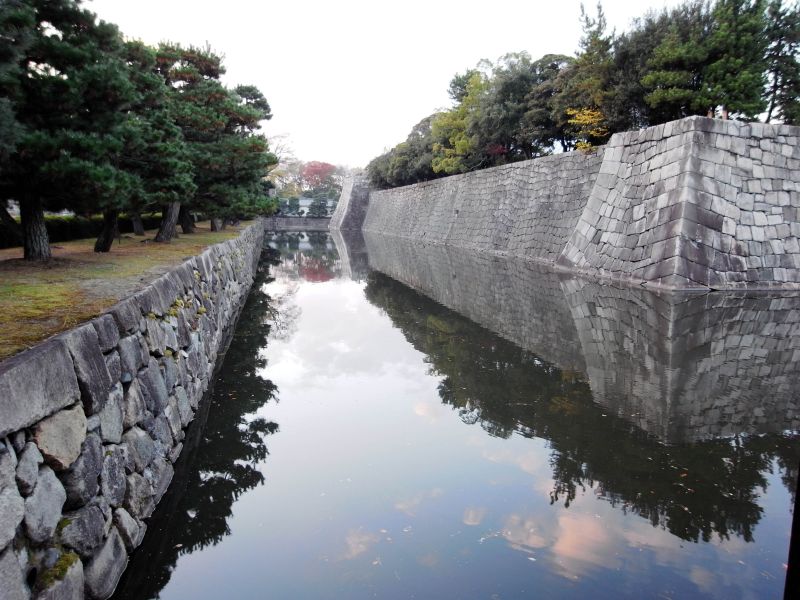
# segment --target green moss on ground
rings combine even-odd
[[[158,244],[151,241],[155,232],[149,232],[144,238],[127,235],[116,241],[108,254],[93,252],[94,238],[53,244],[53,259],[46,263],[32,263],[22,260],[22,248],[0,249],[0,360],[15,354],[54,334],[71,328],[100,314],[119,300],[145,285],[169,268],[201,252],[208,246],[236,237],[250,222],[219,232],[211,232],[207,224],[198,224],[198,233],[181,236],[167,244]]]

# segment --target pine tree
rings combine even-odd
[[[141,42],[130,41],[125,43],[124,56],[128,77],[135,90],[135,96],[130,105],[123,131],[123,143],[118,158],[118,167],[130,176],[127,192],[108,199],[98,207],[104,212],[104,228],[97,240],[95,251],[109,252],[115,234],[118,214],[123,209],[136,217],[144,211],[156,210],[173,202],[182,202],[191,198],[195,191],[192,168],[180,129],[174,123],[167,96],[168,91],[163,78],[156,70],[156,51]]]
[[[698,100],[706,106],[711,114],[715,114],[717,108],[721,108],[723,118],[727,118],[731,113],[746,119],[756,118],[766,107],[763,92],[766,84],[765,75],[766,68],[765,59],[767,44],[764,0],[718,0],[713,9],[714,25],[706,44],[708,59]]]
[[[707,49],[704,43],[704,32],[700,26],[696,28],[686,37],[682,36],[677,26],[673,24],[661,43],[654,50],[652,56],[648,61],[649,73],[643,77],[642,83],[649,92],[645,97],[648,104],[660,116],[659,120],[666,121],[705,112],[705,103],[700,94],[703,84],[703,69],[707,59]]]
[[[789,5],[781,0],[772,0],[767,10],[767,26],[766,33],[768,45],[766,55],[768,84],[766,94],[768,106],[766,121],[770,122],[774,117],[791,124],[800,123],[800,62],[797,57],[800,52],[800,2]]]
[[[610,99],[611,79],[613,68],[613,34],[607,34],[607,22],[601,5],[598,1],[596,18],[590,17],[581,4],[581,20],[584,33],[580,43],[581,50],[573,64],[562,70],[556,82],[558,91],[553,102],[553,117],[559,127],[569,128],[571,118],[568,111],[590,111],[594,114],[599,114],[602,120],[594,131],[605,131],[606,135],[586,140],[589,144],[603,144],[610,134],[607,125],[608,110],[607,105]]]
[[[20,60],[31,43],[35,18],[32,7],[19,0],[6,0],[0,4],[0,178],[10,156],[14,151],[23,132],[22,126],[17,118],[16,107],[19,91],[19,76],[21,72]],[[0,232],[22,244],[22,231],[19,225],[8,212],[6,199],[0,198]]]
[[[278,160],[269,151],[266,138],[258,133],[260,122],[271,117],[269,103],[255,86],[240,86],[233,90],[226,89],[219,79],[225,71],[220,57],[208,48],[185,48],[175,45],[162,45],[158,52],[158,67],[170,88],[172,112],[185,141],[193,168],[196,191],[190,202],[172,202],[156,239],[167,242],[174,235],[175,221],[183,210],[184,219],[194,209],[212,218],[212,222],[269,211],[274,203],[266,197],[261,180]],[[189,223],[184,221],[185,231],[190,231]]]
[[[44,209],[68,208],[85,213],[97,208],[97,202],[127,193],[130,177],[118,168],[115,161],[121,148],[125,112],[134,92],[120,57],[121,39],[116,27],[96,20],[95,15],[82,8],[79,0],[30,0],[25,4],[34,10],[35,18],[29,31],[30,43],[18,60],[19,67],[13,85],[17,90],[14,101],[21,130],[16,150],[9,158],[0,181],[0,200],[15,199],[20,205],[24,243],[24,257],[29,260],[45,260],[50,258],[50,249],[44,221]]]

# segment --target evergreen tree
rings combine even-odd
[[[790,5],[780,0],[771,0],[767,12],[767,26],[766,33],[768,45],[766,55],[768,84],[766,94],[768,105],[766,121],[770,122],[774,116],[787,123],[794,124],[800,123],[800,62],[797,57],[800,52],[800,3],[796,2]]]
[[[703,40],[704,33],[700,27],[691,32],[688,38],[683,37],[677,26],[673,24],[661,43],[654,49],[651,57],[648,61],[649,73],[643,77],[642,83],[649,92],[645,97],[647,102],[657,117],[654,121],[666,121],[706,112],[705,100],[701,95],[704,68],[707,58],[707,49]]]
[[[766,84],[765,75],[766,66],[765,59],[767,44],[764,0],[718,0],[713,9],[714,25],[706,44],[708,57],[704,72],[703,85],[698,98],[708,109],[710,114],[715,114],[717,108],[721,108],[723,118],[727,118],[732,113],[746,119],[754,119],[767,108],[763,93]]]
[[[433,150],[432,123],[436,117],[436,113],[423,119],[413,127],[406,140],[396,146],[388,152],[374,159],[367,165],[366,170],[372,186],[380,189],[416,183],[423,181],[434,179],[441,176],[432,170]]]
[[[82,8],[79,0],[30,0],[25,4],[34,10],[35,19],[29,32],[30,43],[19,58],[16,78],[9,87],[17,89],[14,99],[17,118],[21,126],[16,152],[10,156],[0,180],[0,200],[15,199],[20,203],[24,241],[24,257],[29,260],[46,260],[51,256],[43,212],[46,207],[52,209],[70,208],[79,211],[89,210],[98,199],[102,201],[126,193],[131,178],[115,164],[121,147],[125,112],[134,92],[120,57],[121,40],[116,26],[97,21],[94,14]]]
[[[0,168],[14,150],[22,132],[21,125],[17,119],[15,102],[19,93],[19,77],[22,71],[20,60],[31,44],[35,17],[32,7],[19,0],[5,0],[0,6],[0,93],[0,163]]]
[[[549,152],[557,141],[564,150],[570,149],[572,143],[571,135],[553,119],[554,107],[554,101],[557,90],[556,83],[561,72],[574,62],[573,58],[562,55],[549,54],[535,61],[531,66],[535,75],[533,83],[526,96],[526,110],[519,125],[521,135],[528,139],[532,147],[537,148],[540,153]]]
[[[601,122],[593,131],[608,130],[606,125],[613,67],[613,34],[606,33],[607,25],[602,6],[598,2],[596,18],[590,17],[581,4],[581,18],[583,34],[580,44],[580,51],[574,63],[562,71],[556,83],[558,90],[553,103],[553,117],[559,127],[570,127],[571,111],[589,111],[602,117]],[[608,135],[588,140],[592,144],[601,144],[607,141]]]
[[[127,193],[118,195],[97,206],[104,212],[104,227],[95,246],[96,251],[109,252],[116,230],[118,211],[125,210],[135,217],[145,211],[152,211],[173,202],[182,202],[191,198],[195,191],[192,168],[180,129],[175,125],[167,100],[167,88],[163,79],[156,69],[156,51],[138,41],[125,42],[124,57],[128,70],[128,76],[136,92],[135,100],[131,103],[124,129],[124,143],[120,153],[118,166],[131,176]]]
[[[325,217],[328,215],[327,203],[327,199],[321,197],[319,198],[314,198],[309,206],[307,216],[310,217],[318,217],[316,218]]]
[[[707,107],[695,105],[702,82],[702,72],[707,54],[704,44],[711,27],[711,13],[708,0],[689,0],[672,8],[650,13],[635,21],[630,30],[617,37],[614,42],[614,62],[609,100],[607,105],[608,123],[610,131],[626,131],[680,118],[692,114],[707,113]]]
[[[494,65],[485,90],[479,97],[479,103],[476,111],[469,115],[468,124],[468,132],[474,136],[479,153],[486,155],[490,164],[499,164],[516,160],[528,159],[546,152],[548,148],[540,145],[539,140],[530,136],[520,125],[529,108],[528,95],[533,87],[539,83],[539,74],[527,53],[511,53],[504,56]]]
[[[216,226],[220,220],[252,215],[273,210],[273,203],[264,192],[262,180],[277,160],[268,150],[267,139],[258,133],[261,121],[271,118],[269,106],[262,93],[253,86],[240,86],[232,91],[225,88],[219,79],[225,71],[220,57],[208,48],[183,47],[166,43],[159,48],[157,60],[161,72],[171,90],[173,116],[183,135],[194,171],[196,193],[190,203],[171,202],[156,240],[167,241],[174,235],[176,223],[183,207],[182,227],[186,233],[192,230],[188,209],[198,210],[211,217]]]
[[[31,43],[35,17],[32,7],[19,0],[6,0],[0,4],[0,178],[10,156],[14,151],[22,133],[22,126],[17,118],[15,105],[19,92],[19,77],[21,70],[20,60]],[[0,232],[12,239],[22,243],[22,231],[17,222],[12,218],[7,209],[7,200],[0,198]]]

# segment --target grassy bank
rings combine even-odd
[[[0,249],[0,359],[13,355],[51,335],[70,328],[99,314],[122,298],[131,294],[184,260],[203,251],[208,246],[234,237],[250,223],[246,222],[222,232],[211,232],[208,223],[198,223],[197,234],[183,235],[168,244],[158,244],[151,242],[156,231],[148,231],[146,238],[124,235],[110,253],[93,253],[94,238],[53,244],[53,259],[46,264],[30,263],[22,260],[22,248]]]

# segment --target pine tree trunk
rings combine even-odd
[[[118,210],[108,210],[103,212],[103,228],[95,243],[94,252],[110,252],[114,240],[118,235]]]
[[[133,213],[131,217],[134,235],[139,236],[145,236],[145,231],[142,219],[139,213]]]
[[[14,242],[14,245],[22,245],[23,239],[22,229],[20,225],[10,214],[5,206],[4,202],[0,202],[0,230],[2,230],[4,237]]]
[[[775,76],[772,84],[771,89],[769,94],[770,98],[768,111],[765,119],[765,123],[770,123],[777,103],[777,98],[779,86],[779,78]]]
[[[160,227],[154,239],[157,242],[168,242],[176,236],[176,227],[181,206],[181,202],[173,202],[168,205],[167,211],[164,211]]]
[[[224,221],[219,218],[215,218],[211,217],[210,223],[211,231],[222,231],[224,227]]]
[[[49,239],[45,223],[43,207],[39,198],[26,198],[20,202],[20,207],[23,235],[24,256],[25,260],[38,261],[45,261],[51,259],[51,250],[49,244]]]
[[[179,214],[179,220],[183,234],[191,234],[195,232],[194,222],[190,211],[185,207],[181,206]]]

